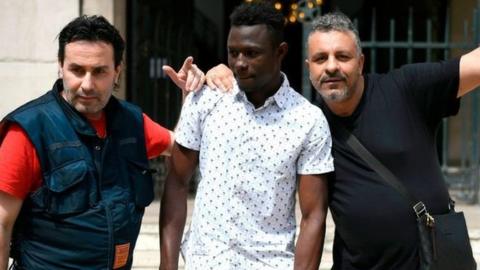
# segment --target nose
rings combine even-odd
[[[246,70],[248,66],[248,64],[244,55],[242,54],[244,53],[240,53],[237,57],[235,61],[235,68],[238,70]]]
[[[94,86],[93,81],[92,74],[89,72],[87,72],[84,77],[81,84],[81,88],[84,92],[88,92],[93,90],[94,89],[93,84]]]
[[[333,57],[329,57],[326,64],[326,72],[330,74],[333,74],[337,72],[339,68],[337,60]]]

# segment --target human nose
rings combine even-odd
[[[339,68],[337,60],[333,57],[329,57],[326,63],[326,71],[331,74],[337,72]]]
[[[81,87],[83,91],[89,91],[93,90],[93,81],[92,74],[89,72],[87,72],[84,77],[82,81]]]
[[[239,53],[235,62],[235,67],[238,69],[243,70],[247,68],[248,66],[248,64],[245,57],[243,53]]]

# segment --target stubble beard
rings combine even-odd
[[[67,103],[77,111],[82,114],[86,114],[87,115],[92,114],[96,114],[102,111],[106,104],[103,104],[103,101],[97,100],[95,100],[96,102],[92,104],[85,104],[80,101],[79,96],[77,93],[80,90],[74,91],[70,89],[69,89],[64,86],[63,95],[63,96]]]
[[[310,78],[313,86],[320,95],[324,101],[339,102],[345,101],[351,97],[351,93],[350,89],[346,86],[342,88],[334,89],[322,89],[322,82],[321,78],[316,80],[312,78]]]
[[[339,89],[317,90],[317,91],[325,101],[340,102],[344,101],[350,98],[351,95],[349,89],[346,87]]]

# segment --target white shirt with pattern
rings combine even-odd
[[[186,262],[186,269],[249,269],[293,269],[294,245],[296,226],[294,211],[295,207],[296,175],[324,174],[333,170],[333,160],[331,154],[331,139],[328,124],[321,110],[312,104],[290,87],[285,75],[282,85],[275,95],[267,99],[263,106],[256,108],[248,101],[244,92],[235,84],[234,89],[231,93],[225,94],[205,88],[198,92],[190,94],[185,100],[176,134],[176,140],[180,145],[199,152],[199,168],[200,176],[190,229],[184,237],[181,250]]]

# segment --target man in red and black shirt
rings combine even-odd
[[[139,230],[144,208],[153,198],[153,184],[148,165],[148,159],[169,154],[174,141],[173,133],[152,120],[137,107],[111,96],[120,76],[124,42],[116,29],[102,16],[83,16],[72,20],[59,34],[58,64],[60,77],[49,92],[11,112],[0,124],[0,269],[6,269],[9,253],[14,259],[14,268],[25,269],[83,268],[90,269],[130,269],[133,251]],[[203,73],[192,63],[193,59],[189,56],[178,73],[169,67],[164,70],[183,91],[199,89],[203,83]]]

